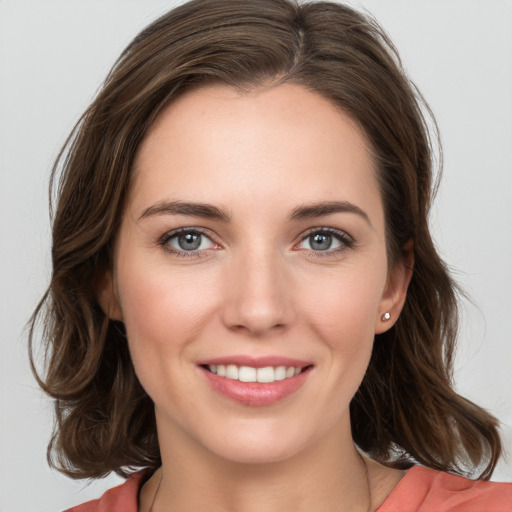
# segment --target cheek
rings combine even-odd
[[[326,399],[328,403],[337,404],[337,410],[332,410],[334,417],[347,405],[360,385],[370,360],[374,338],[375,320],[378,313],[382,291],[385,284],[385,275],[381,272],[369,270],[365,273],[361,272],[346,272],[331,276],[324,281],[316,279],[316,285],[309,294],[307,303],[305,303],[304,317],[309,319],[308,324],[315,333],[315,338],[319,340],[328,352],[327,363],[325,370],[330,386],[331,393]]]
[[[161,374],[165,380],[165,374],[173,370],[169,366],[169,360],[178,365],[182,360],[176,356],[185,354],[188,346],[199,334],[215,309],[215,295],[213,287],[200,287],[205,277],[188,272],[170,271],[167,265],[149,265],[143,262],[126,262],[118,267],[118,296],[125,324],[132,360],[142,383],[146,387],[146,375],[151,381],[151,376]]]
[[[346,268],[341,271],[315,277],[310,283],[306,283],[301,295],[305,298],[303,302],[303,312],[310,320],[310,324],[329,341],[333,348],[355,350],[363,341],[373,341],[375,323],[385,282],[385,276],[383,272],[362,271]]]
[[[140,331],[148,333],[163,330],[168,331],[170,325],[174,326],[171,332],[167,332],[168,337],[177,329],[190,328],[192,331],[201,318],[201,313],[210,308],[215,295],[212,291],[210,286],[201,286],[201,284],[209,281],[207,277],[189,271],[171,270],[164,264],[153,264],[149,260],[149,264],[145,262],[127,262],[119,266],[118,277],[118,294],[119,300],[127,328],[135,333]]]

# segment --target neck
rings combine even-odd
[[[168,439],[164,432],[158,431],[161,442],[162,467],[152,486],[152,512],[168,511],[179,512],[188,510],[231,511],[244,512],[293,510],[297,512],[337,511],[366,512],[372,508],[372,495],[368,467],[355,449],[351,436],[343,435],[345,429],[337,428],[300,453],[284,460],[258,464],[233,462],[220,457],[196,445],[188,439],[179,439],[176,430]]]

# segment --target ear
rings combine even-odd
[[[403,247],[401,261],[396,264],[394,268],[389,271],[386,287],[382,296],[375,325],[375,334],[379,334],[384,332],[391,328],[397,320],[401,312],[406,300],[408,286],[412,277],[414,262],[414,245],[413,240],[409,240]]]
[[[123,316],[116,293],[114,276],[111,270],[106,270],[97,275],[94,281],[94,286],[99,304],[107,317],[114,320],[123,321]]]

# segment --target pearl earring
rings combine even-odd
[[[391,316],[389,312],[385,312],[382,316],[381,319],[383,322],[388,321],[391,317]]]

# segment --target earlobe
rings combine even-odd
[[[115,286],[113,274],[114,273],[110,270],[103,272],[95,278],[94,287],[98,301],[105,315],[114,320],[123,321],[123,316],[115,290]]]
[[[414,247],[413,240],[409,240],[402,248],[402,256],[401,260],[389,274],[385,290],[382,297],[376,321],[375,330],[375,334],[380,334],[390,329],[397,320],[405,303],[408,287],[412,277],[414,262]]]

